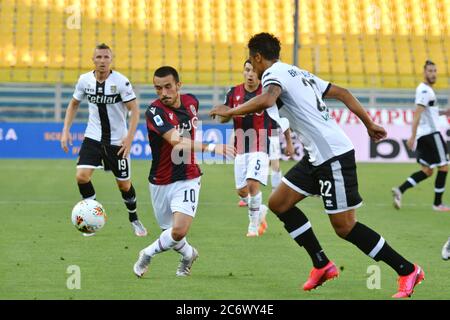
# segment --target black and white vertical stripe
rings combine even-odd
[[[101,124],[101,142],[105,144],[110,145],[111,143],[111,127],[108,115],[107,106],[105,103],[97,103],[98,111]],[[106,81],[99,83],[97,80],[96,85],[96,92],[97,96],[101,96],[105,95],[105,85]]]

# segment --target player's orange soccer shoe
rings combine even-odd
[[[261,205],[260,218],[260,224],[258,230],[258,235],[260,236],[265,233],[268,227],[266,217],[268,209],[267,206],[263,205]]]
[[[423,280],[424,280],[425,276],[423,269],[419,266],[415,264],[414,267],[414,271],[408,275],[404,276],[399,276],[398,281],[399,289],[398,287],[398,292],[391,297],[395,298],[406,298],[411,296],[414,291],[414,287],[418,284]]]
[[[325,281],[330,280],[339,276],[339,272],[334,262],[330,261],[329,262],[325,267],[319,269],[315,268],[311,269],[310,275],[308,279],[303,286],[304,291],[309,291],[316,288],[324,283]]]
[[[238,203],[239,208],[240,207],[244,207],[248,206],[248,203],[246,201],[242,200],[241,199]]]

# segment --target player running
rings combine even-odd
[[[240,198],[239,206],[244,206],[248,205],[248,213],[249,221],[247,237],[255,237],[264,233],[267,228],[267,222],[265,217],[267,212],[267,208],[263,203],[260,185],[267,185],[269,170],[269,153],[270,139],[272,135],[272,130],[277,130],[277,125],[276,121],[272,119],[266,111],[250,114],[242,116],[233,117],[234,133],[234,145],[237,151],[234,168],[235,184],[237,192]],[[261,93],[262,89],[260,82],[248,59],[244,64],[244,83],[238,85],[229,89],[224,104],[232,108],[238,107],[239,105]],[[288,146],[285,150],[293,152],[293,148],[290,138],[290,131],[285,127]],[[228,122],[231,118],[221,118],[221,123]]]
[[[258,75],[262,79],[263,93],[236,108],[217,106],[209,113],[213,116],[237,116],[270,108],[278,101],[281,115],[289,119],[291,129],[297,132],[308,154],[283,177],[282,182],[269,199],[269,207],[284,224],[286,230],[299,246],[303,246],[310,256],[314,266],[307,281],[303,286],[303,290],[311,290],[329,280],[338,276],[339,272],[335,264],[327,258],[314,233],[309,220],[296,204],[311,195],[321,195],[326,212],[337,235],[355,245],[366,254],[377,261],[384,261],[399,274],[398,291],[393,297],[399,298],[408,297],[413,293],[414,287],[424,279],[424,273],[421,267],[411,263],[390,247],[383,237],[368,227],[356,220],[355,209],[362,205],[362,200],[359,194],[353,144],[331,116],[326,105],[323,101],[324,97],[338,99],[360,118],[367,128],[369,136],[376,142],[387,136],[385,130],[373,122],[358,101],[349,91],[327,82],[308,72],[291,65],[279,61],[280,41],[269,33],[260,33],[251,38],[248,45],[251,64]]]
[[[446,179],[449,159],[447,146],[441,134],[438,129],[439,125],[439,115],[448,114],[448,110],[440,112],[435,93],[432,87],[435,83],[437,70],[435,65],[432,61],[426,60],[424,67],[424,81],[417,87],[415,100],[416,108],[413,120],[411,137],[407,140],[407,145],[409,149],[413,150],[416,141],[417,161],[421,166],[421,170],[414,173],[401,185],[392,189],[394,207],[399,210],[402,204],[401,202],[403,193],[410,188],[414,187],[422,181],[433,175],[433,169],[437,167],[437,175],[435,181],[435,195],[432,209],[436,211],[450,211],[450,207],[442,203],[442,197],[445,190]]]
[[[141,237],[147,235],[147,230],[138,219],[137,212],[136,192],[131,182],[131,173],[130,150],[139,119],[139,111],[135,94],[129,81],[126,77],[110,68],[113,57],[112,50],[105,44],[100,44],[94,49],[93,60],[95,70],[81,75],[76,86],[75,91],[66,112],[61,139],[61,146],[65,152],[68,152],[68,144],[72,146],[72,139],[70,129],[82,99],[87,98],[89,107],[89,117],[84,139],[82,143],[77,164],[76,178],[80,194],[83,199],[96,199],[96,193],[91,180],[94,170],[102,167],[106,171],[112,171],[116,179],[117,184],[128,211],[130,222],[136,235]],[[128,130],[126,120],[129,110],[130,114],[129,128]],[[88,237],[96,233],[82,234]]]
[[[178,73],[175,69],[169,66],[164,66],[157,69],[154,74],[153,83],[157,94],[159,98],[151,103],[146,112],[146,119],[149,141],[153,157],[149,177],[149,188],[155,216],[160,227],[163,231],[157,240],[147,247],[140,251],[138,259],[133,268],[134,273],[141,278],[147,270],[151,260],[156,254],[173,249],[182,256],[176,273],[177,277],[190,275],[192,265],[198,256],[198,251],[188,243],[186,237],[196,213],[199,199],[201,171],[195,159],[195,151],[207,151],[219,154],[233,156],[235,152],[234,147],[228,145],[214,144],[207,145],[195,141],[195,134],[198,120],[197,115],[199,103],[194,95],[180,93],[181,85]]]

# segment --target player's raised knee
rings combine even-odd
[[[186,235],[187,233],[187,229],[183,227],[173,227],[172,230],[172,234],[171,232],[172,237],[175,241],[179,241],[183,239]]]

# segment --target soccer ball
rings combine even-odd
[[[79,202],[73,207],[71,219],[73,224],[80,232],[87,233],[93,233],[101,229],[105,225],[107,217],[106,218],[106,213],[102,205],[96,200],[87,199]]]

